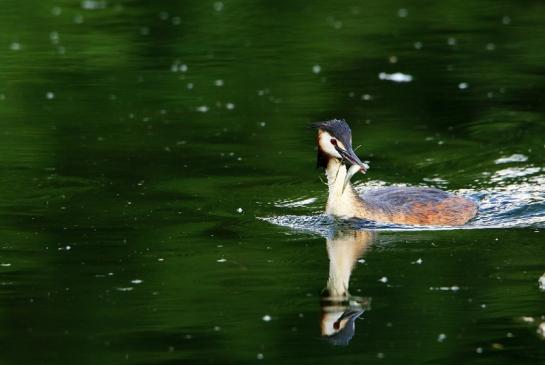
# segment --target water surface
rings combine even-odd
[[[545,321],[545,295],[537,281],[545,271],[545,178],[544,39],[545,8],[541,2],[489,1],[428,3],[409,1],[268,2],[48,0],[37,2],[0,1],[0,360],[4,364],[62,364],[339,363],[540,363],[545,361],[545,346],[538,326]],[[314,136],[308,123],[337,117],[349,120],[361,159],[370,161],[370,173],[355,180],[359,189],[396,184],[437,187],[469,196],[481,202],[480,216],[463,229],[430,230],[361,223],[340,225],[321,216],[327,194],[315,166]],[[326,314],[341,315],[348,309],[359,312],[353,333],[336,342],[322,336]],[[350,276],[349,299],[327,303],[331,263],[344,262],[342,274]]]

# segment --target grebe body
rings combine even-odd
[[[358,172],[366,173],[368,167],[366,163],[361,162],[352,149],[351,144],[351,132],[346,122],[342,120],[333,120],[315,124],[318,129],[318,166],[325,168],[328,184],[329,193],[326,208],[327,214],[343,218],[357,218],[386,223],[422,225],[445,225],[450,226],[463,225],[476,215],[478,208],[476,203],[470,199],[433,188],[407,187],[389,187],[374,189],[359,195],[350,183],[351,177]]]

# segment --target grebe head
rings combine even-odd
[[[315,123],[312,126],[318,129],[317,142],[318,151],[317,162],[318,167],[327,168],[328,161],[332,158],[340,160],[340,162],[349,166],[347,177],[347,181],[357,172],[365,173],[369,167],[366,163],[362,162],[355,153],[352,148],[352,139],[351,130],[347,123],[343,120],[334,119],[327,121]]]

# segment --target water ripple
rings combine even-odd
[[[421,226],[384,223],[355,219],[341,221],[325,215],[286,215],[263,217],[261,219],[273,224],[297,230],[307,231],[324,235],[328,234],[333,226],[337,227],[341,224],[353,229],[366,229],[382,231],[436,230],[471,229],[502,228],[523,228],[528,227],[545,228],[545,175],[539,175],[528,178],[524,181],[503,186],[499,186],[488,189],[464,189],[453,192],[474,199],[479,203],[479,211],[476,217],[464,226]],[[503,179],[507,179],[521,176],[520,171],[516,170],[511,173],[502,174]],[[532,170],[532,174],[542,170]],[[290,208],[289,204],[283,207]]]

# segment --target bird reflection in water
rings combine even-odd
[[[349,285],[351,273],[357,262],[363,255],[374,239],[374,233],[367,231],[344,230],[335,232],[331,237],[327,238],[327,250],[329,258],[329,276],[326,287],[321,295],[321,335],[329,342],[334,345],[348,345],[355,332],[355,322],[365,311],[370,309],[371,298],[354,296],[349,294]]]

